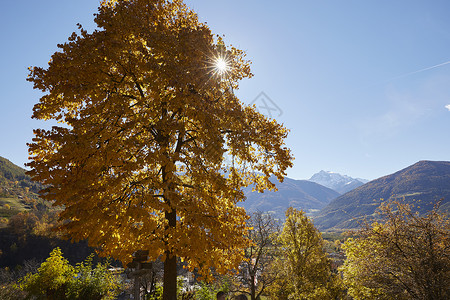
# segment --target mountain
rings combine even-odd
[[[356,228],[361,220],[375,216],[375,212],[382,201],[390,199],[403,199],[408,203],[413,203],[420,201],[416,206],[419,213],[425,213],[431,209],[435,201],[444,198],[440,208],[445,211],[449,211],[450,205],[450,162],[444,161],[421,161],[415,164],[397,172],[369,182],[333,200],[314,217],[314,223],[321,230],[330,230],[328,231]]]
[[[14,197],[25,196],[30,196],[35,198],[36,194],[42,187],[42,185],[31,180],[29,176],[25,174],[26,170],[14,164],[7,159],[0,156],[0,196],[10,196]]]
[[[37,193],[43,186],[37,182],[33,182],[29,176],[25,174],[26,170],[17,166],[5,158],[0,157],[0,221],[0,227],[6,225],[3,218],[7,219],[21,211],[25,211],[33,209],[45,209],[51,205],[39,198]]]
[[[303,210],[308,213],[315,212],[323,208],[333,199],[339,196],[338,192],[313,182],[302,180],[296,180],[287,178],[281,183],[277,181],[274,176],[270,179],[277,184],[278,192],[268,191],[262,193],[252,192],[250,187],[244,190],[247,200],[241,204],[247,211],[252,212],[258,210],[265,212],[270,211],[274,213],[278,218],[283,218],[286,209],[290,206]],[[42,188],[41,184],[31,181],[30,177],[25,174],[26,170],[15,165],[7,159],[0,157],[0,218],[8,218],[22,211],[39,208],[46,209],[42,205],[50,207],[49,203],[40,199],[36,193]]]
[[[313,182],[305,180],[296,180],[286,177],[282,183],[278,182],[275,178],[271,178],[271,181],[276,183],[278,191],[265,191],[264,193],[252,192],[250,186],[244,190],[247,200],[241,204],[249,213],[259,210],[263,212],[270,212],[279,218],[284,218],[284,215],[287,208],[291,206],[298,209],[303,209],[305,212],[310,213],[317,211],[323,208],[333,199],[339,196],[339,193],[333,190]]]
[[[315,174],[308,180],[317,183],[334,190],[341,194],[344,194],[368,182],[367,180],[361,179],[356,179],[346,175],[340,175],[342,174],[322,170],[318,173]]]
[[[89,255],[96,250],[89,247],[87,241],[81,241],[76,243],[66,240],[62,240],[52,235],[50,231],[43,230],[37,233],[34,230],[33,226],[37,224],[42,228],[51,228],[43,226],[46,222],[48,224],[54,221],[52,214],[58,209],[51,207],[50,203],[39,198],[37,192],[44,187],[39,183],[32,181],[30,177],[25,174],[26,170],[14,164],[5,158],[0,157],[0,268],[8,267],[15,270],[18,265],[23,265],[25,260],[30,263],[46,260],[51,250],[56,247],[60,247],[65,257],[73,264],[83,261]],[[30,212],[32,216],[28,218],[17,218],[14,223],[8,225],[9,219],[21,212]],[[94,256],[94,260],[98,261],[97,256]]]

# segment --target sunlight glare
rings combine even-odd
[[[227,62],[226,62],[224,58],[220,57],[216,60],[216,62],[215,66],[218,72],[218,73],[222,74],[226,72],[228,68]]]

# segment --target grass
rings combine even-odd
[[[322,237],[324,240],[333,241],[333,242],[337,240],[343,240],[343,237],[341,232],[322,232]]]
[[[23,211],[28,210],[27,207],[28,205],[23,203],[19,198],[15,198],[10,197],[6,198],[0,198],[0,207],[4,209],[7,203],[9,205],[11,210],[16,210]]]
[[[8,219],[13,216],[21,212],[30,210],[30,208],[28,204],[23,203],[20,199],[8,197],[9,198],[0,198],[0,218],[6,218]]]

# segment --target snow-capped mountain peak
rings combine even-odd
[[[353,189],[362,185],[368,181],[364,180],[356,179],[346,175],[342,175],[334,172],[321,170],[321,171],[313,175],[309,180],[310,181],[320,184],[324,186],[332,189],[342,194],[343,194]]]

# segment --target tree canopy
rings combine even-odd
[[[280,246],[280,251],[274,266],[279,270],[278,278],[275,282],[269,289],[272,296],[276,299],[340,299],[343,295],[343,290],[341,281],[338,275],[331,272],[331,262],[324,250],[324,242],[320,233],[314,226],[311,220],[307,217],[303,211],[290,207],[286,212],[286,220],[279,238]]]
[[[438,205],[430,212],[422,216],[414,212],[413,206],[399,201],[383,203],[379,211],[381,218],[378,222],[368,223],[356,234],[356,238],[351,238],[346,241],[344,247],[346,251],[347,259],[342,268],[345,283],[348,288],[349,295],[356,299],[448,299],[450,295],[450,259],[449,255],[450,241],[449,237],[450,225],[448,218],[440,212]]]
[[[61,227],[73,240],[89,239],[90,245],[98,247],[103,253],[122,260],[125,264],[131,260],[133,251],[148,248],[150,260],[161,256],[172,271],[176,256],[182,257],[189,265],[206,275],[210,266],[221,272],[236,266],[242,257],[241,247],[246,244],[246,212],[235,204],[244,200],[243,187],[253,184],[258,191],[275,187],[268,179],[272,173],[281,181],[293,158],[284,143],[288,130],[274,120],[267,118],[251,107],[245,106],[233,93],[241,79],[251,77],[250,66],[243,51],[226,45],[221,38],[213,35],[206,24],[199,22],[197,15],[179,0],[121,0],[102,2],[95,19],[98,28],[90,34],[79,25],[79,33],[73,33],[52,57],[47,68],[31,67],[28,80],[44,94],[34,107],[33,118],[43,120],[56,119],[61,125],[47,129],[35,129],[33,142],[29,144],[31,176],[47,186],[40,195],[64,207],[61,217],[65,224]],[[221,67],[215,65],[220,59]]]

